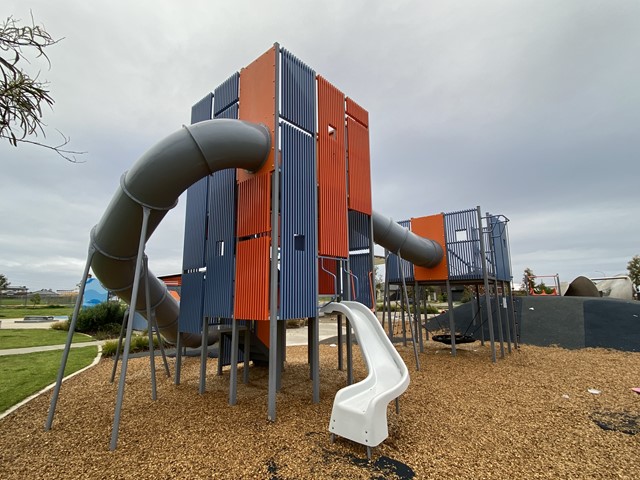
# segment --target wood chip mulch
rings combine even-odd
[[[375,479],[388,478],[638,478],[640,462],[640,398],[631,388],[640,386],[640,354],[599,349],[570,350],[525,346],[492,365],[488,348],[475,344],[459,346],[457,358],[452,358],[447,347],[427,341],[420,372],[415,371],[412,346],[397,346],[411,372],[411,385],[400,401],[400,415],[389,405],[389,438],[374,450],[372,461],[367,461],[364,448],[341,438],[331,445],[327,429],[334,393],[346,383],[346,372],[337,370],[337,348],[321,345],[321,404],[312,404],[306,347],[289,347],[275,423],[267,422],[267,369],[251,367],[249,385],[239,384],[237,406],[228,406],[228,367],[221,378],[216,375],[216,360],[208,361],[206,394],[198,395],[199,358],[184,359],[181,385],[177,386],[163,374],[161,363],[157,361],[158,401],[151,401],[148,359],[141,358],[130,361],[117,451],[109,450],[117,386],[108,382],[112,364],[110,359],[63,384],[52,431],[43,431],[51,394],[42,395],[0,422],[0,479],[102,478],[135,479],[215,478],[280,479],[323,478]],[[356,380],[363,378],[366,372],[354,346]]]

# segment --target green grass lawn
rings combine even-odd
[[[69,332],[49,329],[0,329],[0,349],[8,349],[30,347],[65,344]],[[75,333],[72,342],[74,343],[92,341],[92,337],[83,334]]]
[[[58,316],[69,315],[73,313],[73,305],[41,305],[33,307],[34,306],[14,305],[4,305],[0,305],[0,319],[5,318],[22,318],[26,316]]]
[[[20,355],[0,356],[0,398],[0,413],[50,384],[55,382],[63,351],[59,351],[41,352],[30,354]],[[97,346],[71,349],[65,371],[65,376],[70,374],[90,364],[97,354]]]

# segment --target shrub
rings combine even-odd
[[[132,335],[129,352],[134,353],[144,351],[148,351],[148,335]],[[111,340],[104,343],[102,347],[102,356],[107,357],[114,356],[117,348],[117,340]],[[153,336],[154,349],[159,348],[158,340],[156,335]],[[123,340],[123,347],[124,345],[124,338]]]
[[[97,305],[81,309],[79,313],[76,325],[76,331],[99,337],[105,338],[119,334],[126,306],[118,302],[108,301]]]
[[[50,328],[54,330],[67,331],[69,330],[70,320],[65,320],[67,321],[59,321],[52,324]]]

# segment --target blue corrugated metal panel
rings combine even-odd
[[[216,114],[214,118],[238,119],[238,112],[239,108],[238,103],[235,103],[230,106],[224,110]]]
[[[201,121],[208,120],[212,118],[212,94],[208,93],[204,98],[199,101],[192,107],[191,116],[191,123],[193,124]]]
[[[389,270],[389,281],[392,283],[402,283],[402,278],[404,275],[405,282],[414,282],[414,269],[413,264],[403,259],[401,263],[402,271],[400,269],[398,256],[391,252],[387,263],[387,267]],[[411,229],[411,220],[398,221],[397,223],[406,228]]]
[[[280,301],[281,319],[312,317],[316,315],[317,269],[316,255],[317,251],[316,239],[317,233],[317,205],[315,175],[315,138],[283,122],[281,129],[282,167],[281,242]]]
[[[353,294],[352,299],[361,303],[370,308],[373,308],[372,298],[373,286],[373,280],[371,271],[372,265],[372,258],[369,252],[351,255],[349,256],[351,273],[355,276],[357,280],[353,280],[352,287]]]
[[[239,98],[239,74],[237,71],[215,89],[214,92],[213,113],[217,118],[219,113],[228,108],[232,104],[237,102]]]
[[[206,255],[207,274],[205,284],[204,315],[211,317],[220,317],[231,318],[233,314],[233,300],[235,269],[235,196],[236,174],[235,169],[227,169],[213,174],[210,179],[209,196],[209,216]]]
[[[286,50],[282,49],[281,73],[282,83],[282,92],[281,96],[282,102],[282,107],[281,116],[288,121],[308,132],[314,134],[315,130],[315,71]]]
[[[506,222],[497,216],[489,215],[488,219],[489,225],[489,232],[491,239],[493,251],[496,263],[496,279],[502,281],[510,281],[512,277],[509,254],[507,227]]]
[[[180,309],[179,316],[179,330],[182,332],[193,333],[197,333],[201,331],[202,321],[203,316],[202,311],[204,272],[183,273],[182,280]]]
[[[222,355],[218,357],[223,367],[231,364],[231,335],[224,335],[221,341],[223,346],[222,351]],[[242,349],[238,349],[238,361],[239,363],[244,361],[244,353]],[[228,319],[220,319],[220,324],[231,326],[233,321],[234,320]],[[239,327],[243,327],[250,322],[246,321],[238,321]],[[244,336],[244,332],[240,332],[240,337],[243,338]]]
[[[477,212],[476,208],[467,210],[448,213],[444,215],[449,271],[449,279],[454,280],[483,280],[482,259]],[[490,253],[486,255],[488,272],[491,277],[494,273],[494,267]],[[490,237],[485,233],[485,240],[486,248],[490,249]]]
[[[183,272],[204,267],[205,263],[205,228],[207,212],[207,197],[209,177],[205,177],[188,188],[187,193],[187,199],[185,217],[185,225],[183,255]]]
[[[370,226],[370,216],[360,212],[352,210],[348,211],[349,231],[349,251],[370,249],[370,244],[371,229]]]

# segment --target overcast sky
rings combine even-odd
[[[636,0],[434,0],[379,2],[371,1],[141,1],[4,0],[3,14],[29,20],[29,13],[54,36],[65,39],[48,51],[52,67],[33,61],[32,69],[45,68],[40,77],[49,80],[56,105],[44,115],[55,143],[55,127],[72,137],[71,147],[87,151],[82,164],[72,164],[43,149],[0,143],[0,269],[13,285],[58,289],[72,288],[81,278],[91,228],[103,213],[122,175],[148,147],[189,121],[191,105],[235,71],[251,62],[277,41],[369,110],[374,208],[396,219],[476,207],[508,216],[514,278],[518,283],[526,266],[538,274],[558,274],[564,282],[583,274],[590,277],[623,273],[630,258],[640,252],[640,206],[638,188],[640,177],[640,3]],[[185,199],[184,195],[148,244],[151,269],[158,275],[181,271]]]

